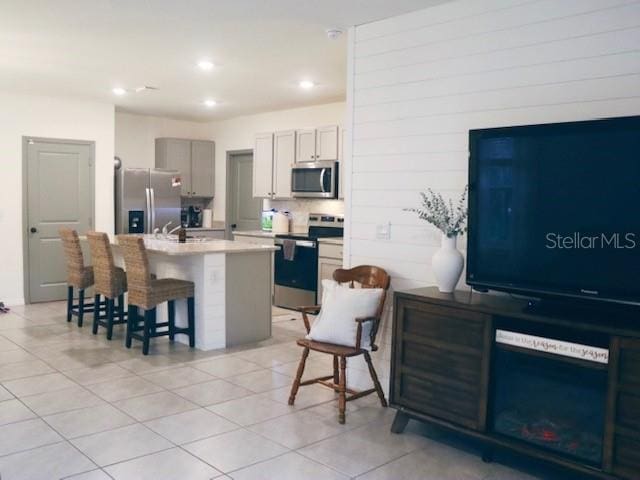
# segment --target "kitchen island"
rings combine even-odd
[[[275,247],[215,239],[192,239],[187,243],[178,243],[174,237],[159,238],[153,235],[145,235],[145,243],[148,253],[151,270],[159,278],[174,278],[192,281],[195,285],[195,314],[196,348],[203,350],[219,349],[264,340],[271,336],[272,274],[272,258]],[[186,301],[176,301],[176,325],[180,327],[187,325]],[[167,308],[162,306],[158,308],[158,322],[166,322]],[[114,256],[117,263],[124,266],[116,240],[114,244]],[[176,341],[188,343],[188,337],[177,334]]]

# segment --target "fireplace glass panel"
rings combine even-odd
[[[606,370],[596,367],[592,368],[549,357],[542,357],[497,347],[495,359],[495,377],[492,423],[493,431],[526,442],[572,457],[576,457],[598,467],[602,461],[602,454],[605,402],[607,379]]]

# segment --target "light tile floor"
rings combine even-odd
[[[301,388],[295,407],[287,406],[288,391],[301,353],[294,340],[304,332],[298,314],[275,308],[273,338],[259,344],[214,352],[200,352],[160,338],[153,342],[150,356],[144,358],[138,341],[130,351],[123,346],[123,327],[117,327],[112,342],[106,340],[103,328],[97,336],[91,334],[90,317],[82,328],[65,321],[64,302],[15,307],[10,314],[0,315],[0,479],[5,480],[51,480],[69,478],[80,480],[166,480],[242,479],[285,480],[290,479],[497,480],[569,477],[534,465],[526,465],[529,475],[511,457],[499,458],[512,466],[482,463],[475,447],[412,421],[403,436],[389,433],[394,410],[381,408],[374,395],[348,404],[347,425],[338,425],[335,393],[317,385]],[[383,385],[389,385],[390,328],[381,328],[381,349],[373,358]],[[348,384],[358,387],[371,385],[366,365],[356,359],[348,365]],[[308,360],[306,377],[331,372],[330,357],[312,353]]]

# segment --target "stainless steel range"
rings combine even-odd
[[[344,215],[310,214],[308,234],[284,234],[276,235],[275,244],[281,248],[275,252],[275,283],[274,302],[277,306],[294,309],[301,306],[317,305],[318,275],[318,238],[342,237],[344,233]]]

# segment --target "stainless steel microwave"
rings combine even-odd
[[[308,162],[295,164],[292,170],[292,197],[306,198],[338,198],[338,162],[332,161],[322,161],[320,162]]]

